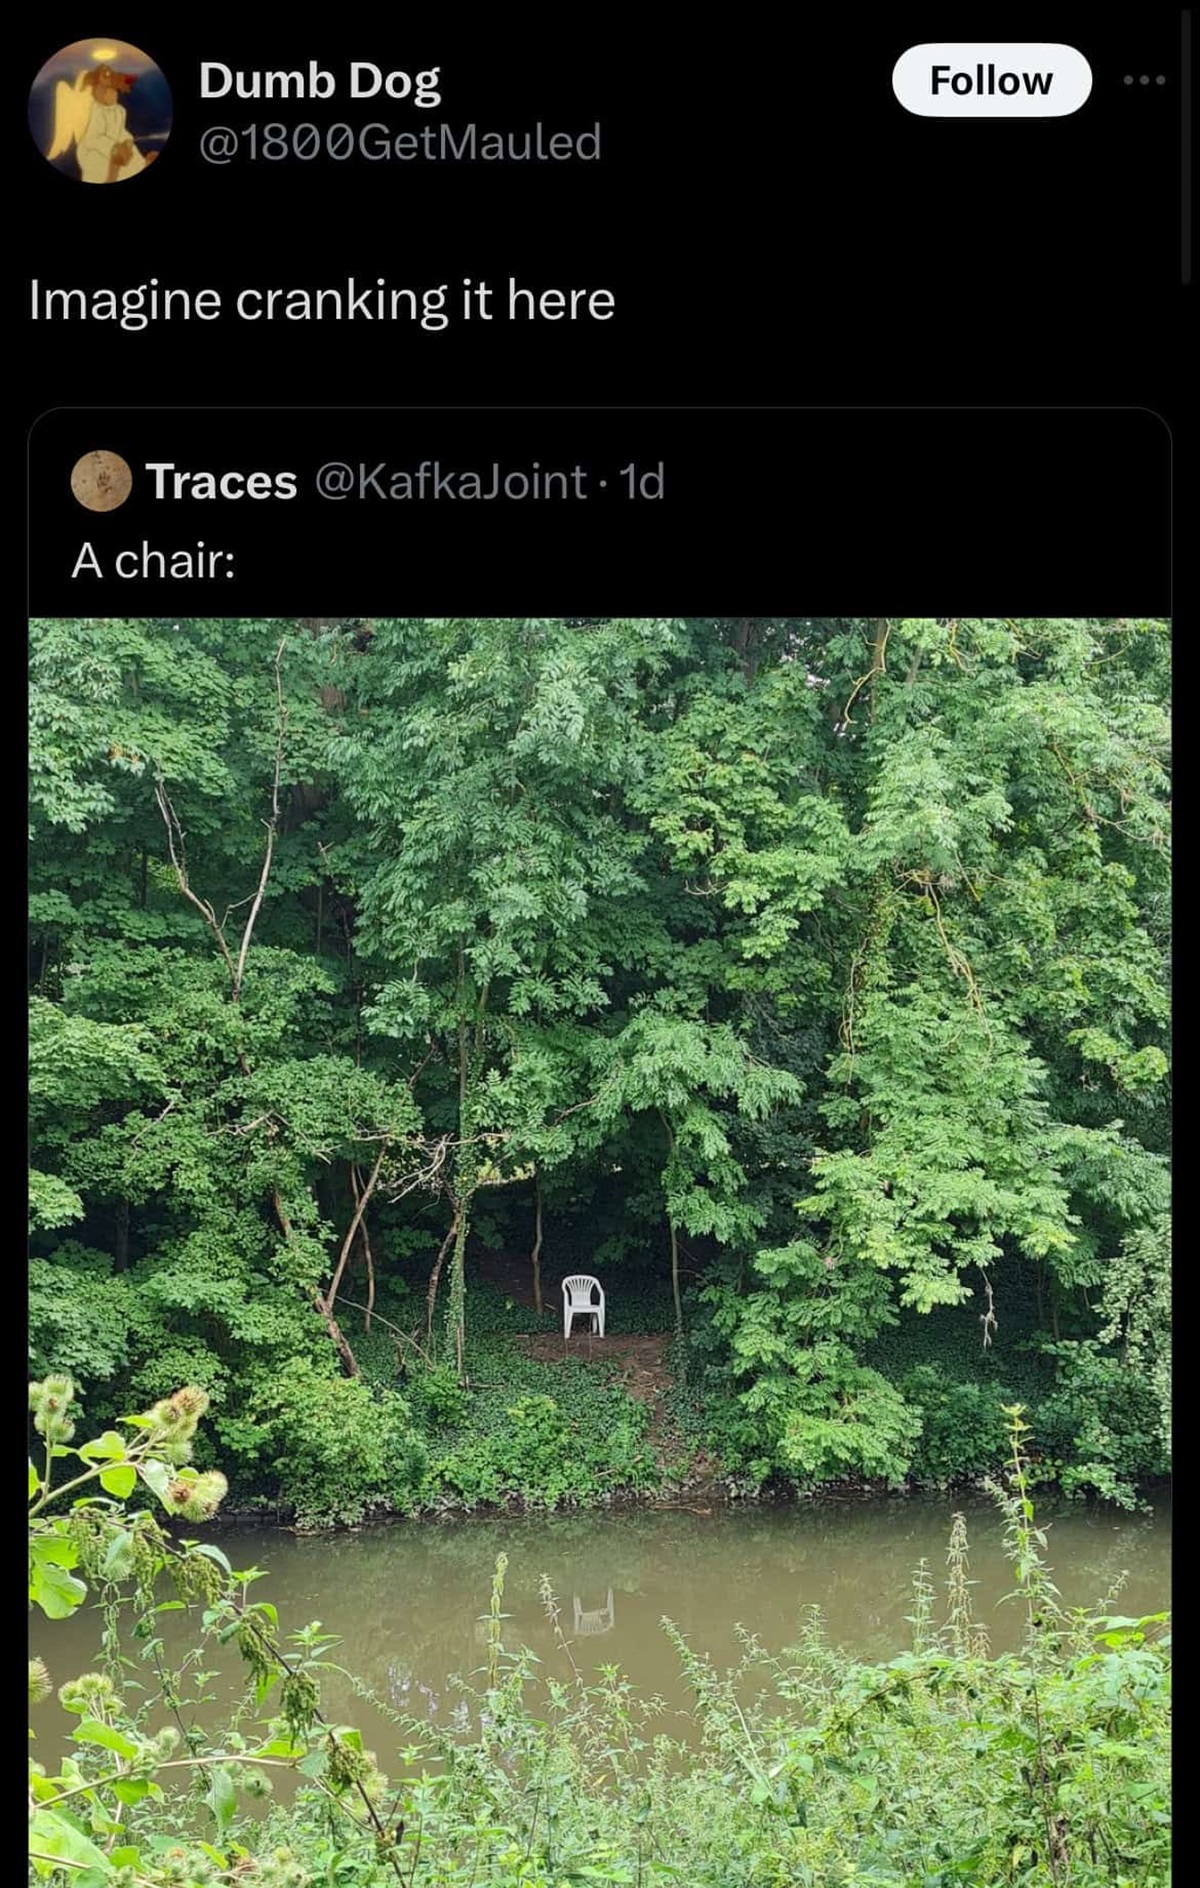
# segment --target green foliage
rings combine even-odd
[[[1125,1237],[1104,1275],[1101,1308],[1104,1323],[1098,1337],[1104,1344],[1120,1343],[1121,1368],[1138,1376],[1154,1395],[1158,1411],[1158,1432],[1165,1457],[1171,1454],[1171,1231],[1168,1217],[1164,1213]]]
[[[231,1871],[267,1882],[308,1878],[266,1851],[262,1870],[240,1837],[239,1802],[267,1794],[271,1770],[296,1767],[336,1806],[357,1802],[363,1819],[349,1818],[377,1844],[387,1835],[377,1807],[385,1782],[353,1728],[331,1726],[321,1713],[314,1673],[331,1641],[313,1625],[280,1645],[275,1607],[246,1597],[256,1570],[235,1574],[222,1550],[206,1542],[172,1540],[148,1511],[129,1513],[124,1505],[141,1483],[174,1518],[210,1521],[225,1491],[224,1475],[186,1465],[208,1398],[195,1386],[178,1390],[146,1413],[121,1419],[131,1439],[112,1429],[73,1449],[75,1384],[54,1371],[29,1388],[34,1430],[45,1455],[43,1468],[30,1463],[30,1600],[52,1621],[69,1616],[94,1592],[104,1620],[103,1668],[61,1682],[58,1702],[77,1722],[56,1775],[36,1760],[30,1764],[29,1857],[36,1879],[68,1872],[83,1883],[144,1883],[154,1888],[210,1882]],[[198,1669],[221,1646],[234,1642],[247,1669],[247,1695],[229,1724],[212,1739],[189,1717],[215,1673]],[[197,1643],[178,1671],[168,1667],[158,1626],[162,1612],[201,1610]],[[123,1649],[121,1626],[126,1611],[153,1692],[131,1675],[135,1668]],[[53,1686],[44,1660],[30,1661],[30,1703],[44,1703]],[[171,1772],[192,1775],[191,1799],[170,1791]],[[152,1731],[155,1707],[168,1709],[175,1722]],[[58,1481],[53,1466],[68,1457],[80,1466]],[[271,1699],[279,1714],[248,1725]]]
[[[117,1375],[128,1361],[132,1297],[127,1281],[111,1277],[111,1255],[72,1243],[59,1247],[57,1263],[35,1258],[29,1264],[29,1322],[33,1368],[45,1372],[54,1358],[79,1381],[105,1382]]]
[[[124,1493],[80,1495],[81,1478],[53,1487],[52,1462],[73,1455],[91,1489],[120,1467],[140,1475],[159,1451],[189,1448],[204,1399],[186,1390],[138,1420],[128,1448],[115,1432],[71,1449],[72,1382],[51,1372],[32,1392],[36,1435],[50,1449],[47,1477],[30,1472],[35,1543],[75,1548],[76,1560],[42,1556],[42,1572],[96,1593],[107,1626],[100,1668],[57,1680],[69,1751],[56,1766],[30,1763],[30,1859],[37,1878],[153,1888],[236,1880],[253,1888],[302,1888],[316,1880],[373,1888],[428,1879],[485,1888],[549,1888],[572,1881],[673,1884],[872,1882],[886,1888],[973,1881],[1019,1888],[1166,1888],[1170,1869],[1170,1665],[1167,1615],[1113,1616],[1110,1602],[1068,1614],[1057,1598],[1032,1502],[1021,1408],[1008,1409],[1009,1473],[996,1488],[1025,1636],[1018,1651],[992,1659],[972,1611],[966,1524],[956,1515],[948,1547],[945,1608],[924,1565],[914,1575],[911,1650],[868,1666],[828,1646],[813,1610],[798,1645],[777,1655],[747,1636],[741,1661],[724,1673],[665,1620],[693,1698],[694,1745],[663,1735],[652,1723],[660,1701],[641,1700],[614,1665],[587,1681],[576,1661],[547,1582],[542,1591],[561,1665],[532,1697],[536,1661],[505,1643],[504,1554],[498,1559],[482,1630],[484,1661],[456,1732],[398,1712],[354,1681],[399,1734],[391,1776],[354,1726],[329,1719],[322,1690],[336,1647],[317,1623],[288,1632],[270,1601],[251,1595],[260,1570],[235,1571],[217,1546],[170,1539],[149,1515],[127,1513]],[[222,1645],[239,1653],[245,1682],[234,1708],[215,1726],[206,1684]],[[167,1664],[159,1624],[164,1606],[184,1612],[193,1642],[177,1667]],[[522,1399],[520,1422],[535,1436],[553,1432],[556,1413],[539,1399]],[[54,1651],[29,1665],[30,1701],[46,1707]],[[275,1775],[289,1785],[287,1804],[260,1814]]]
[[[915,985],[863,1003],[855,1022],[856,1051],[832,1062],[830,1078],[852,1092],[829,1099],[824,1110],[832,1125],[849,1126],[865,1116],[874,1124],[868,1149],[847,1148],[822,1154],[812,1163],[817,1191],[797,1209],[829,1223],[831,1251],[902,1273],[901,1302],[926,1313],[936,1304],[961,1302],[966,1294],[965,1271],[998,1261],[1008,1242],[1034,1262],[1072,1249],[1068,1191],[1055,1159],[1057,1136],[1039,1094],[1046,1073],[1023,1045],[1001,1041],[997,1025]]]
[[[847,1345],[825,1340],[797,1354],[786,1372],[764,1372],[740,1396],[741,1407],[753,1423],[761,1452],[751,1458],[752,1470],[781,1470],[800,1487],[848,1478],[882,1478],[897,1484],[908,1474],[921,1419],[880,1373],[855,1363]]]
[[[410,1401],[415,1415],[434,1431],[464,1427],[469,1418],[471,1402],[469,1393],[449,1367],[443,1364],[415,1371],[410,1379],[411,1387]]]
[[[532,1507],[586,1504],[619,1493],[648,1492],[658,1484],[658,1471],[647,1443],[648,1410],[603,1373],[575,1361],[545,1365],[522,1355],[498,1340],[486,1345],[477,1341],[472,1352],[472,1371],[482,1387],[471,1393],[460,1429],[431,1441],[424,1497],[432,1505],[473,1507],[515,1500]]]
[[[883,1375],[857,1361],[851,1339],[867,1337],[895,1318],[878,1273],[862,1268],[841,1267],[803,1240],[757,1255],[753,1271],[763,1282],[761,1289],[740,1293],[729,1280],[709,1285],[702,1296],[712,1308],[712,1329],[727,1340],[729,1392],[717,1408],[711,1437],[726,1461],[759,1483],[774,1472],[804,1489],[823,1481],[858,1477],[898,1482],[908,1473],[921,1420]]]
[[[738,1480],[978,1472],[992,1391],[1025,1396],[1068,1487],[1125,1497],[1169,1450],[1169,638],[1166,625],[1138,619],[38,619],[31,625],[31,1340],[38,1369],[66,1361],[105,1416],[165,1394],[181,1376],[207,1388],[239,1501],[304,1501],[312,1517],[406,1503],[368,1449],[346,1455],[364,1486],[331,1492],[332,1472],[291,1457],[265,1396],[290,1368],[406,1388],[421,1433],[465,1448],[461,1401],[414,1386],[412,1366],[447,1365],[473,1407],[471,1340],[538,1325],[517,1295],[473,1290],[477,1275],[540,1249],[549,1305],[565,1268],[603,1274],[615,1333],[642,1319],[695,1330],[712,1435]],[[949,1335],[991,1316],[1004,1365],[923,1350],[915,1329]],[[1037,1284],[1020,1356],[1005,1334],[1015,1274]],[[506,1410],[526,1391],[574,1409],[561,1383],[510,1384]],[[639,1474],[625,1442],[598,1489]],[[927,1362],[944,1378],[905,1396],[907,1372]],[[460,1473],[475,1500],[496,1476]]]
[[[1040,1403],[1036,1413],[1035,1438],[1047,1472],[1054,1475],[1067,1493],[1093,1494],[1129,1509],[1139,1506],[1138,1484],[1166,1476],[1170,1462],[1163,1434],[1161,1404],[1155,1383],[1128,1367],[1093,1339],[1050,1347],[1058,1359],[1058,1379],[1054,1392]]]
[[[306,1529],[358,1523],[372,1514],[405,1513],[412,1507],[426,1466],[425,1448],[413,1424],[408,1403],[396,1392],[338,1376],[303,1359],[294,1359],[262,1384],[252,1398],[243,1431],[248,1446],[268,1468],[281,1500],[294,1510],[297,1524]]]
[[[912,1466],[916,1478],[941,1487],[962,1480],[978,1480],[995,1472],[1003,1451],[1006,1428],[1004,1412],[1006,1393],[994,1384],[948,1381],[936,1365],[918,1365],[902,1379],[904,1399],[920,1418],[920,1435]]]
[[[162,1534],[149,1512],[126,1522],[122,1506],[138,1487],[148,1491],[169,1515],[195,1522],[211,1520],[226,1492],[226,1478],[218,1471],[200,1472],[190,1466],[194,1436],[209,1403],[204,1391],[194,1386],[178,1390],[143,1413],[119,1419],[132,1437],[111,1429],[73,1448],[79,1392],[70,1374],[56,1370],[30,1384],[29,1396],[39,1460],[29,1463],[29,1599],[51,1620],[70,1616],[88,1596],[88,1578],[123,1578],[137,1570],[148,1580],[146,1569]],[[67,1517],[46,1513],[65,1494],[80,1490]],[[70,1459],[77,1463],[66,1483],[56,1483],[54,1463]]]

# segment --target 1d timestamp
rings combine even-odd
[[[661,501],[665,494],[665,462],[661,460],[649,466],[632,461],[619,469],[615,482],[619,487],[623,496],[630,499],[646,501]],[[601,488],[608,486],[610,481],[606,479],[600,479]]]

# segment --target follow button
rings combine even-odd
[[[896,63],[892,76],[893,91],[903,107],[913,115],[953,118],[1040,118],[1064,116],[1079,110],[1092,90],[1092,71],[1080,51],[1061,43],[1012,43],[925,43],[908,48]]]

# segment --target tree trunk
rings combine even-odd
[[[376,1284],[372,1250],[365,1213],[359,1224],[359,1238],[364,1260],[367,1278],[367,1299],[364,1315],[364,1332],[370,1332],[375,1300]],[[352,1193],[356,1207],[361,1196],[362,1178],[356,1163],[351,1162],[349,1168]]]
[[[355,1211],[342,1244],[330,1284],[324,1294],[317,1290],[315,1302],[349,1376],[358,1377],[360,1373],[354,1354],[337,1321],[334,1309],[339,1288],[355,1242],[363,1225],[367,1208],[377,1186],[390,1145],[390,1138],[385,1138],[381,1144],[369,1177],[361,1188],[355,1187],[356,1199]]]
[[[123,1198],[117,1207],[115,1234],[114,1269],[118,1273],[123,1273],[128,1269],[130,1241],[130,1218],[129,1201]]]
[[[543,1304],[540,1263],[543,1238],[542,1197],[540,1170],[535,1169],[534,1182],[535,1234],[531,1254],[532,1275],[535,1310],[540,1317],[543,1310]]]
[[[333,1293],[341,1274],[339,1270],[327,1301],[318,1287],[313,1290],[312,1301],[337,1352],[347,1375],[351,1377],[358,1377],[360,1373],[353,1351],[338,1322],[333,1310]],[[278,1189],[271,1187],[270,1197],[285,1243],[290,1241],[292,1234],[291,1220]]]
[[[453,1348],[457,1380],[464,1382],[465,1314],[465,1254],[468,1203],[473,1196],[472,1179],[476,1155],[472,1151],[470,1172],[467,1166],[467,1145],[471,1138],[470,1082],[471,1054],[467,1022],[463,1006],[466,987],[465,946],[460,938],[457,951],[456,1001],[457,1005],[458,1115],[459,1150],[455,1161],[455,1219],[453,1234],[449,1297],[446,1316],[447,1350]],[[482,1026],[477,1013],[476,1031]]]
[[[474,1018],[469,1023],[464,1002],[468,986],[464,942],[460,940],[457,951],[456,997],[457,1001],[458,1119],[459,1147],[456,1159],[453,1190],[456,1217],[450,1275],[450,1292],[446,1318],[447,1350],[452,1347],[458,1381],[465,1384],[465,1249],[468,1237],[470,1208],[479,1185],[480,1155],[475,1144],[475,1102],[484,1062],[484,1031],[489,992],[489,980],[485,978],[474,1001]]]
[[[667,1216],[670,1241],[672,1289],[674,1305],[676,1334],[681,1334],[683,1325],[679,1273],[679,1252],[678,1229],[669,1210]],[[668,1166],[673,1158],[676,1142],[671,1122],[663,1109],[658,1109],[659,1117],[666,1133],[669,1151]]]
[[[428,1346],[432,1342],[433,1322],[438,1289],[442,1267],[445,1259],[456,1239],[459,1217],[459,1213],[456,1205],[453,1215],[450,1228],[443,1241],[431,1272],[427,1294],[426,1338]]]
[[[459,1382],[465,1384],[465,1253],[468,1230],[468,1215],[464,1206],[459,1212],[451,1260],[450,1291],[447,1309],[447,1335],[453,1347],[456,1375]]]
[[[312,1294],[313,1303],[349,1377],[358,1377],[360,1372],[351,1347],[342,1330],[333,1311],[333,1294],[341,1275],[340,1267],[327,1300],[317,1287]],[[272,1187],[269,1194],[285,1242],[290,1241],[292,1233],[291,1221],[277,1188]]]
[[[354,1378],[360,1377],[361,1373],[352,1349],[331,1307],[317,1290],[314,1294],[314,1304],[337,1351],[347,1376]]]
[[[735,646],[742,669],[743,680],[748,689],[754,683],[757,660],[755,622],[752,618],[743,618],[738,621],[735,638]]]
[[[869,708],[869,718],[873,721],[876,714],[878,678],[886,672],[886,653],[891,624],[888,618],[877,619],[872,657],[870,703]]]

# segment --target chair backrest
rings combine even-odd
[[[573,1302],[579,1301],[590,1304],[592,1289],[600,1290],[598,1278],[588,1275],[575,1275],[563,1280],[562,1288],[565,1296]]]

